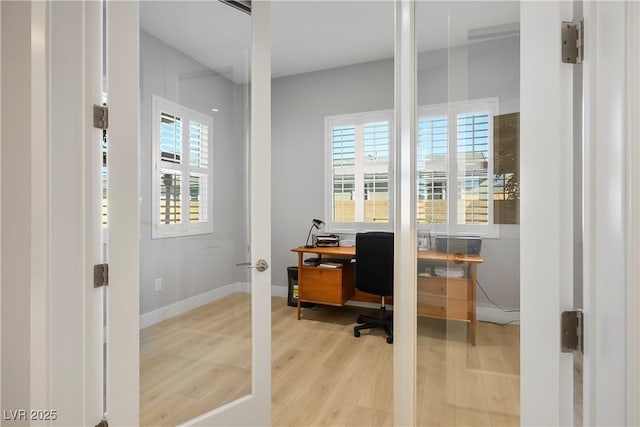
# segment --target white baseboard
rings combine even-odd
[[[498,323],[505,323],[513,321],[516,321],[515,324],[519,324],[520,312],[513,312],[507,313],[495,307],[491,306],[478,305],[476,313],[479,321],[493,322]],[[288,286],[282,285],[272,285],[272,296],[288,298]],[[380,303],[374,303],[354,301],[349,301],[344,305],[376,309],[380,307]],[[387,305],[387,309],[393,310],[393,305]]]
[[[288,286],[282,286],[274,285],[271,287],[272,291],[272,296],[288,298]]]
[[[201,306],[225,297],[237,292],[250,293],[250,284],[245,282],[236,282],[223,286],[201,294],[140,315],[140,329],[142,329]],[[519,312],[507,313],[495,307],[478,305],[477,310],[477,317],[479,321],[485,321],[499,323],[506,323],[514,320],[519,322],[520,316]],[[288,298],[288,286],[272,285],[272,296]],[[379,308],[379,304],[355,301],[348,301],[345,305],[372,308]],[[393,311],[393,306],[388,304],[387,308]]]
[[[513,324],[519,324],[520,316],[520,312],[505,312],[495,307],[489,306],[478,305],[476,309],[476,315],[478,320],[482,321],[500,323],[505,323],[514,321]]]
[[[345,303],[345,305],[350,306],[368,308],[376,309],[380,309],[381,305],[380,303],[375,303],[359,301],[354,301],[350,300]],[[385,309],[392,311],[393,311],[394,306],[393,305],[385,304]]]
[[[140,329],[142,329],[206,304],[210,303],[235,293],[240,292],[250,293],[250,288],[249,283],[241,282],[232,283],[169,305],[160,308],[140,315]]]

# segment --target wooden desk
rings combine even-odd
[[[470,326],[469,334],[471,344],[475,346],[477,328],[476,299],[477,264],[482,263],[484,259],[478,255],[449,254],[431,251],[417,251],[418,272],[417,285],[417,308],[418,316],[439,318],[467,322]],[[302,301],[322,304],[342,306],[349,300],[368,301],[377,302],[377,300],[361,293],[357,294],[354,284],[353,267],[349,260],[356,255],[355,247],[298,247],[290,250],[298,254],[298,298],[297,317],[301,319],[301,305]],[[466,269],[465,277],[459,278],[437,277],[430,271],[431,275],[427,276],[424,270],[431,270],[433,265],[444,264],[457,264]],[[315,254],[322,258],[344,258],[343,268],[333,269],[304,265],[304,253]]]

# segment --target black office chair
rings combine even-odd
[[[387,335],[387,343],[391,344],[393,340],[393,319],[392,314],[387,314],[385,307],[385,296],[393,295],[394,257],[394,234],[389,232],[369,232],[367,233],[357,233],[356,238],[356,288],[364,292],[381,296],[381,312],[379,318],[363,315],[359,315],[357,319],[358,326],[354,326],[354,336],[359,338],[361,330],[377,327],[383,328]]]

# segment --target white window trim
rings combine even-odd
[[[494,163],[493,130],[493,117],[499,113],[499,101],[497,97],[487,98],[422,106],[418,107],[418,118],[426,116],[446,116],[448,124],[457,122],[457,115],[481,111],[488,111],[490,118],[488,141],[488,207],[489,224],[485,225],[473,224],[457,224],[456,211],[448,208],[449,219],[447,224],[416,224],[417,230],[428,230],[434,234],[461,235],[475,235],[487,238],[499,238],[499,225],[494,223],[493,192],[494,177],[493,172]],[[377,120],[376,115],[382,120],[389,120],[390,128],[389,201],[393,200],[394,163],[393,159],[394,153],[393,110],[381,110],[377,111],[325,117],[325,204],[326,232],[337,233],[354,233],[368,231],[392,231],[394,221],[392,207],[389,203],[389,222],[384,224],[365,223],[361,222],[349,223],[336,223],[332,221],[333,215],[333,200],[332,127],[362,122],[364,117],[369,121]],[[448,206],[457,206],[457,157],[448,156],[447,167],[447,184],[450,194],[454,195],[453,199],[448,199]],[[453,126],[453,130],[448,139],[448,153],[457,153],[457,126]]]
[[[167,238],[208,234],[213,232],[213,136],[213,118],[200,112],[188,108],[155,95],[152,95],[152,102],[152,227],[152,239]],[[188,136],[190,119],[208,126],[208,159],[206,172],[207,178],[206,186],[207,194],[207,221],[199,223],[189,223],[189,173],[202,174],[202,168],[195,168],[190,165],[189,156],[190,146]],[[174,114],[181,117],[183,121],[182,161],[180,165],[169,165],[161,162],[161,154],[159,138],[159,119],[162,111]],[[178,224],[165,224],[160,221],[160,204],[161,198],[159,173],[160,169],[172,169],[180,172],[182,176],[181,181],[181,216],[182,222]]]
[[[394,182],[394,125],[393,110],[376,110],[378,111],[363,112],[325,117],[325,171],[324,175],[325,185],[325,198],[324,202],[326,223],[325,232],[334,233],[351,233],[371,231],[391,231],[393,227],[393,211],[392,206]],[[342,222],[333,222],[333,176],[332,151],[333,147],[332,134],[332,128],[336,126],[360,124],[365,122],[388,121],[389,125],[389,142],[388,197],[389,219],[388,223]],[[356,153],[355,174],[362,173],[361,164]],[[363,200],[363,195],[356,195],[356,202]]]
[[[494,223],[493,194],[493,159],[494,155],[493,140],[493,117],[499,113],[499,101],[498,97],[488,98],[440,104],[418,107],[418,118],[428,116],[446,116],[449,130],[448,141],[448,153],[457,153],[457,126],[449,126],[449,124],[457,123],[457,115],[482,111],[488,111],[490,118],[490,123],[488,135],[488,168],[487,172],[488,180],[488,217],[490,222],[486,225],[464,224],[457,224],[457,195],[458,187],[457,176],[458,172],[457,163],[457,157],[448,155],[447,168],[447,184],[448,192],[454,197],[448,199],[448,224],[416,224],[417,230],[425,230],[430,231],[434,234],[461,235],[474,235],[489,238],[499,238],[499,226]],[[454,209],[450,209],[453,205]]]

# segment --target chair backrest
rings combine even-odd
[[[356,288],[365,292],[383,296],[393,295],[394,255],[394,237],[393,233],[387,232],[369,232],[356,234]]]

